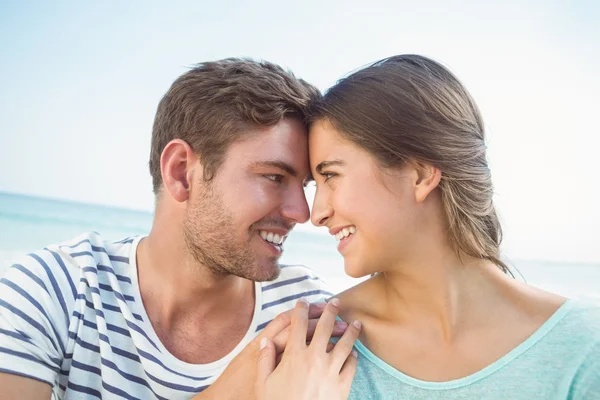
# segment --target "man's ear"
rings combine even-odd
[[[415,200],[419,203],[424,202],[429,195],[439,184],[441,180],[441,170],[438,168],[430,164],[419,163],[415,163],[414,166],[417,172],[417,178],[414,184],[415,186]]]
[[[192,182],[194,174],[201,173],[202,167],[198,161],[198,157],[191,148],[188,143],[180,139],[174,139],[165,146],[160,158],[161,172],[163,182],[164,190],[171,195],[172,198],[179,202],[183,202],[189,199],[190,182]]]

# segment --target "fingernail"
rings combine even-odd
[[[338,327],[343,329],[347,328],[348,324],[346,322],[342,321],[338,321],[340,320],[336,321],[336,326],[338,326]]]
[[[309,304],[307,299],[305,298],[300,298],[297,303],[299,304],[303,304],[308,306]]]
[[[264,349],[267,345],[268,343],[268,339],[263,337],[260,342],[260,350]]]
[[[353,350],[352,352],[352,356],[356,358],[358,358],[358,354],[357,351]]]
[[[334,298],[329,301],[329,304],[330,302],[333,306],[338,307],[339,307],[339,303],[340,303],[338,298]]]
[[[352,323],[357,329],[361,329],[362,324],[361,323],[360,321],[356,320]]]

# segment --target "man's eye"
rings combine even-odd
[[[281,183],[283,178],[283,176],[278,174],[272,174],[268,175],[265,175],[263,176],[270,180],[276,183]]]

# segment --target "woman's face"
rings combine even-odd
[[[373,156],[363,149],[342,137],[329,122],[322,120],[314,123],[309,132],[309,152],[311,168],[316,184],[316,191],[311,218],[313,225],[328,227],[330,233],[338,238],[338,251],[343,255],[346,274],[355,277],[361,277],[376,272],[384,271],[397,265],[411,250],[411,232],[419,228],[419,205],[415,197],[415,185],[419,175],[411,165],[396,169],[380,167]]]

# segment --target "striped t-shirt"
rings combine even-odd
[[[279,278],[272,282],[255,283],[256,303],[252,321],[246,336],[232,352],[216,362],[200,365],[183,362],[168,352],[155,333],[142,304],[137,277],[136,250],[140,237],[129,238],[116,242],[105,242],[97,233],[90,233],[61,245],[50,246],[41,251],[30,254],[19,263],[9,268],[0,282],[0,372],[15,374],[51,384],[54,399],[70,398],[182,399],[189,398],[211,385],[232,359],[278,314],[293,307],[296,299],[304,297],[310,301],[331,295],[326,286],[310,269],[300,266],[283,266]]]

